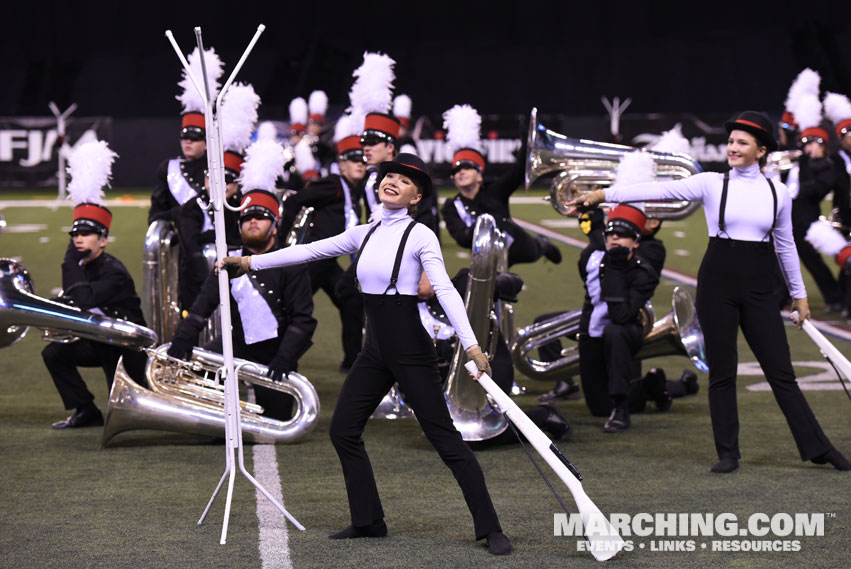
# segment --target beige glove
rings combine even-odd
[[[811,317],[811,313],[808,304],[808,299],[805,297],[800,299],[793,299],[792,306],[792,310],[798,312],[798,318],[795,322],[798,329],[801,329],[803,325],[803,321]]]
[[[241,276],[251,271],[250,256],[231,256],[223,258],[218,268],[226,270],[231,279]]]
[[[470,360],[474,361],[480,373],[473,379],[476,379],[480,376],[482,372],[487,374],[488,376],[492,377],[492,370],[487,355],[484,354],[478,345],[474,345],[466,350],[466,354]]]
[[[584,211],[594,208],[605,200],[605,190],[595,190],[567,202],[568,209],[567,214],[569,216],[578,216]]]

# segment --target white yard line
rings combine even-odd
[[[256,489],[257,514],[259,525],[259,547],[262,569],[292,569],[293,565],[289,550],[287,519],[260,491]],[[255,478],[274,498],[284,505],[275,445],[271,444],[255,444],[252,448],[252,452]]]

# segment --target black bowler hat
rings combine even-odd
[[[418,156],[408,153],[400,153],[391,161],[381,163],[379,167],[376,185],[380,183],[384,176],[389,172],[399,173],[409,177],[417,183],[423,196],[429,196],[432,192],[432,181],[425,164]]]
[[[766,146],[769,152],[777,150],[778,145],[774,135],[774,126],[772,122],[765,114],[755,111],[743,111],[724,123],[724,127],[729,134],[733,130],[742,130],[748,132],[757,138],[762,145]]]

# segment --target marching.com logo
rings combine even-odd
[[[771,515],[764,513],[755,513],[742,520],[734,513],[646,513],[632,514],[614,513],[607,516],[590,516],[584,524],[579,513],[554,513],[554,535],[567,537],[604,536],[617,534],[626,540],[622,548],[626,551],[640,549],[651,551],[694,551],[699,550],[744,552],[801,551],[801,540],[796,538],[824,536],[825,519],[836,517],[831,513],[776,513]],[[610,539],[577,539],[577,551],[593,551],[611,546]],[[651,538],[642,541],[628,538]]]

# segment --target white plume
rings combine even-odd
[[[481,116],[471,105],[456,105],[443,113],[443,126],[447,133],[446,143],[449,150],[453,153],[461,148],[472,148],[481,152],[482,147],[480,138],[481,122]]]
[[[257,129],[257,141],[266,140],[277,141],[277,129],[274,124],[270,121],[265,121],[260,123]]]
[[[67,172],[72,177],[68,187],[69,198],[76,204],[83,203],[103,204],[104,195],[103,187],[109,187],[113,162],[119,155],[110,149],[106,142],[97,140],[78,145],[72,152],[68,158]]]
[[[359,114],[365,115],[371,112],[388,113],[391,107],[393,83],[395,76],[393,70],[395,61],[385,54],[365,52],[362,65],[352,73],[355,78],[350,94],[350,98],[352,105]]]
[[[807,94],[819,95],[820,75],[815,71],[809,68],[804,68],[799,74],[793,82],[789,89],[785,103],[785,109],[795,115],[797,122],[797,114],[794,109],[798,106],[800,98]]]
[[[690,141],[682,134],[682,127],[679,123],[671,129],[662,133],[660,137],[649,149],[660,152],[675,153],[680,153],[690,155],[691,151]]]
[[[799,127],[802,131],[807,128],[819,126],[822,120],[822,104],[817,94],[807,93],[802,95],[796,102],[796,106],[789,109],[792,112]]]
[[[812,223],[808,229],[806,235],[806,240],[812,244],[815,249],[824,254],[832,256],[836,255],[844,248],[849,245],[847,240],[831,226],[830,222],[823,220],[819,220]]]
[[[356,135],[360,135],[362,131],[363,122],[358,124],[353,121],[351,116],[343,114],[338,120],[335,126],[334,136],[333,138],[334,142],[338,142],[349,136]]]
[[[625,154],[621,159],[617,168],[615,180],[612,186],[626,186],[641,183],[651,182],[655,180],[655,171],[653,158],[650,154],[639,150]]]
[[[260,103],[260,98],[250,84],[235,83],[231,85],[224,98],[221,111],[222,137],[223,149],[241,153],[250,143],[252,133],[258,118],[257,110]]]
[[[309,114],[316,114],[324,116],[326,114],[328,105],[328,98],[325,92],[320,90],[314,90],[309,96],[308,102]]]
[[[182,74],[183,78],[178,84],[184,91],[176,97],[183,104],[183,112],[197,111],[205,112],[205,105],[203,99],[184,69]],[[213,101],[217,97],[220,86],[219,80],[223,72],[223,64],[213,48],[204,51],[204,58],[210,89],[210,97]],[[200,53],[197,46],[187,58],[192,75],[198,83],[198,87],[203,91],[204,87]]]
[[[297,97],[292,100],[289,105],[289,116],[291,125],[298,123],[306,126],[308,119],[308,107],[307,103],[303,97]]]
[[[393,102],[393,116],[410,119],[412,108],[412,101],[410,97],[404,94],[397,95]]]
[[[285,155],[283,147],[273,139],[259,139],[246,149],[246,155],[239,178],[240,186],[246,191],[254,189],[261,189],[274,192],[276,180],[282,175],[285,162]]]
[[[823,103],[825,116],[836,125],[843,120],[847,119],[851,119],[851,101],[844,95],[836,93],[828,92],[825,97]]]
[[[313,154],[313,150],[307,138],[303,138],[300,142],[295,145],[294,150],[295,166],[299,173],[303,174],[309,171],[316,171],[316,160]]]

